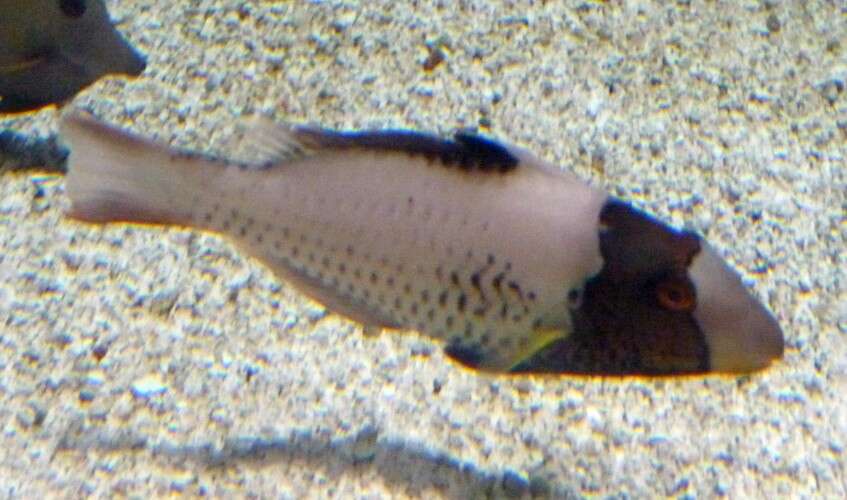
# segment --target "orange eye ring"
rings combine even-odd
[[[696,296],[694,290],[690,284],[684,280],[677,278],[669,278],[660,282],[656,287],[655,292],[658,303],[665,309],[673,311],[692,311],[696,305]]]

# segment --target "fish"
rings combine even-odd
[[[86,112],[73,111],[61,118],[60,137],[70,150],[65,190],[70,202],[67,216],[82,222],[175,225],[226,235],[243,252],[267,266],[277,277],[332,311],[360,323],[365,331],[415,330],[438,341],[450,359],[483,373],[617,375],[671,375],[715,372],[741,374],[761,370],[783,355],[783,334],[778,321],[699,234],[674,228],[522,148],[467,131],[447,137],[409,130],[338,131],[253,117],[240,143],[260,159],[250,162],[168,147],[101,121]]]
[[[146,67],[146,59],[116,31],[102,0],[0,0],[0,113],[9,114],[36,110],[51,104],[63,103],[106,74],[140,75]]]

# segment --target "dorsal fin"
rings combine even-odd
[[[507,172],[517,167],[520,160],[504,146],[490,139],[465,131],[456,133],[452,140],[444,139],[433,135],[407,130],[364,131],[356,132],[337,131],[307,126],[293,126],[275,122],[265,117],[258,116],[249,118],[247,127],[239,141],[239,150],[260,159],[260,166],[268,166],[301,158],[329,150],[358,149],[385,152],[399,152],[414,156],[421,156],[448,167],[455,166],[465,171]]]
[[[295,127],[285,123],[279,123],[261,115],[255,115],[244,119],[240,125],[238,134],[232,142],[233,155],[245,157],[249,163],[254,163],[256,168],[263,168],[309,156],[312,152],[301,144],[295,134]]]

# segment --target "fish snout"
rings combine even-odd
[[[709,351],[710,369],[714,371],[742,373],[750,372],[765,368],[773,361],[782,357],[784,349],[783,333],[776,319],[744,286],[739,275],[726,264],[705,242],[701,242],[701,250],[694,258],[689,268],[689,275],[696,288],[697,302],[693,315],[705,337]]]
[[[111,43],[97,48],[93,55],[95,60],[92,63],[93,69],[100,74],[121,74],[133,77],[140,75],[146,68],[147,64],[146,58],[128,42],[125,38],[115,31],[112,34]]]
[[[59,50],[63,58],[72,64],[85,69],[92,81],[108,74],[121,74],[129,76],[139,76],[146,68],[146,58],[113,26],[105,13],[101,18],[93,18],[84,26],[78,26],[79,30],[88,27],[88,31],[82,34],[75,30],[64,34],[59,41]]]
[[[147,62],[145,57],[131,46],[127,44],[129,51],[126,57],[125,65],[121,73],[131,76],[139,76],[146,68]]]

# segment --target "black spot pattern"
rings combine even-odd
[[[477,366],[492,359],[508,359],[512,351],[528,344],[532,318],[529,314],[529,302],[535,299],[534,293],[526,288],[513,272],[511,263],[485,248],[443,247],[440,256],[432,261],[410,263],[369,245],[338,241],[321,231],[312,231],[300,221],[284,221],[252,216],[229,205],[214,204],[197,213],[207,227],[225,231],[260,248],[269,259],[322,284],[346,300],[401,327],[414,328],[432,336],[451,339],[448,355],[469,366]],[[327,224],[320,222],[311,226],[317,229]],[[413,205],[418,202],[412,198],[408,202]],[[434,211],[433,218],[440,216]]]

